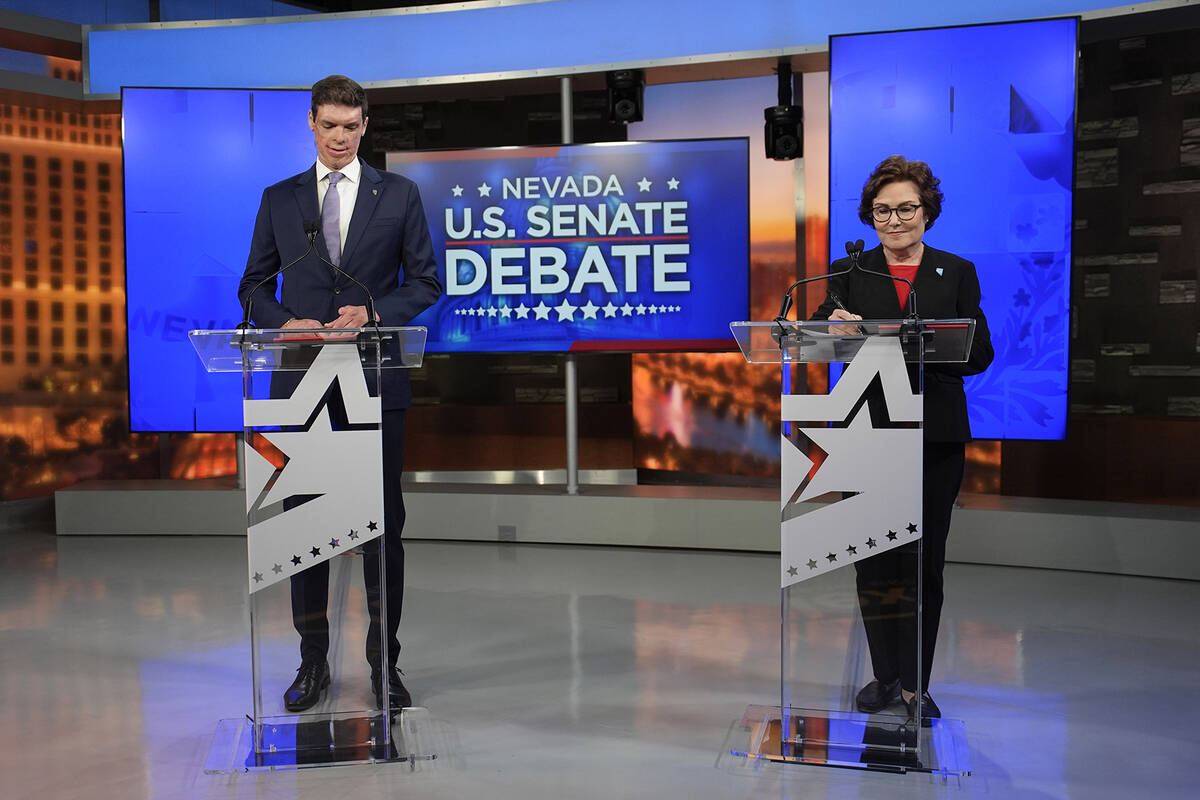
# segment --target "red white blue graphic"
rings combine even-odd
[[[745,138],[657,142],[637,142],[388,155],[388,169],[413,179],[420,188],[446,290],[443,299],[413,322],[429,328],[428,352],[694,349],[729,348],[728,323],[748,313],[748,143]]]

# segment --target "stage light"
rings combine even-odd
[[[782,56],[777,63],[778,85],[778,105],[764,109],[765,124],[764,131],[765,154],[769,158],[776,160],[792,160],[803,156],[803,107],[792,104],[792,75],[790,59]]]
[[[791,160],[803,156],[803,120],[801,107],[788,105],[765,108],[764,113],[766,122],[764,130],[766,157],[776,160]]]
[[[609,121],[625,123],[643,121],[643,103],[644,75],[643,70],[619,70],[611,71],[606,74]]]

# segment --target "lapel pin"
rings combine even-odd
[[[378,194],[378,190],[377,189],[373,189],[372,192],[373,195],[377,195]],[[939,271],[940,273],[940,270]]]
[[[936,267],[936,272],[939,277],[943,276],[943,268],[941,267]]]

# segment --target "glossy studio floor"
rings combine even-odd
[[[973,775],[961,779],[767,763],[752,770],[720,756],[731,727],[749,705],[777,703],[778,629],[777,557],[763,554],[507,544],[410,542],[402,662],[410,689],[439,730],[439,759],[427,762],[212,775],[203,770],[218,720],[245,715],[250,695],[242,539],[231,537],[55,537],[48,526],[24,524],[0,530],[0,798],[102,798],[646,798],[1192,798],[1200,785],[1200,624],[1200,583],[1054,571],[950,564],[948,598],[932,692],[945,714],[966,721]]]

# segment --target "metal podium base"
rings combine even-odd
[[[740,721],[733,723],[720,759],[734,762],[729,766],[754,767],[764,762],[804,764],[888,771],[902,773],[911,771],[958,776],[970,776],[971,770],[964,723],[958,720],[932,719],[930,727],[920,727],[906,717],[887,714],[870,714],[791,708],[787,709],[787,735],[782,735],[784,724],[780,707],[750,705]]]
[[[362,764],[418,762],[438,759],[433,742],[438,738],[431,733],[435,724],[426,708],[414,707],[398,712],[391,726],[390,741],[384,741],[382,713],[361,712],[338,715],[323,714],[282,716],[263,719],[261,726],[262,747],[255,748],[254,725],[250,717],[220,720],[203,771],[209,774],[221,774]]]

